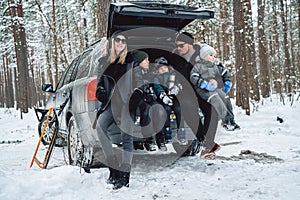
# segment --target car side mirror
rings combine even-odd
[[[42,84],[42,91],[47,92],[54,93],[53,86],[52,84]]]

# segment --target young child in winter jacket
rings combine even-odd
[[[226,100],[225,98],[226,94],[220,85],[224,85],[224,87],[229,87],[223,84],[222,76],[220,73],[215,61],[216,52],[214,48],[208,45],[204,45],[200,48],[200,52],[199,56],[200,60],[196,63],[190,73],[190,79],[197,93],[200,97],[208,102],[215,108],[218,113],[220,119],[224,120],[227,110],[225,104]]]
[[[146,150],[151,151],[155,151],[156,149],[155,144],[153,138],[154,133],[157,133],[156,138],[164,137],[162,131],[157,129],[163,126],[158,120],[160,120],[162,115],[163,111],[156,110],[150,113],[149,114],[150,107],[157,103],[156,96],[154,92],[152,83],[153,77],[153,73],[149,73],[149,65],[148,54],[142,51],[134,50],[132,53],[135,65],[133,71],[133,82],[134,92],[131,98],[129,107],[132,118],[134,119],[138,114],[140,118],[140,124],[142,129],[142,133],[145,138],[144,143]]]
[[[217,65],[215,64],[216,58],[216,52],[214,48],[208,45],[202,45],[199,52],[199,59],[196,63],[192,69],[190,73],[190,80],[194,87],[198,95],[203,99],[209,103],[214,107],[218,114],[218,118],[224,121],[227,112],[226,103],[226,93],[223,91],[229,91],[231,87],[231,84],[227,84],[227,81],[224,82]],[[209,149],[205,149],[201,151],[201,156],[205,158],[215,158],[215,150]],[[215,145],[214,148],[219,148],[219,145]]]
[[[184,124],[181,114],[181,110],[179,102],[176,95],[183,90],[182,85],[178,82],[178,78],[176,77],[176,73],[173,68],[173,67],[169,65],[167,60],[163,57],[158,57],[160,58],[155,59],[155,64],[156,74],[157,74],[154,78],[154,90],[159,100],[158,100],[164,107],[167,112],[168,119],[165,124],[165,128],[164,128],[167,140],[171,140],[171,134],[170,121],[169,116],[173,110],[176,117],[177,129],[177,138],[180,145],[186,145],[187,141],[185,137],[185,133]]]

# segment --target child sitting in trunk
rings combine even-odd
[[[180,145],[187,145],[187,141],[185,135],[185,131],[184,124],[183,120],[181,116],[181,110],[179,102],[176,96],[182,89],[182,85],[178,81],[176,77],[176,73],[173,68],[173,67],[169,65],[167,60],[163,57],[158,57],[160,58],[155,59],[155,71],[157,75],[154,78],[154,90],[158,98],[158,100],[164,107],[167,113],[168,118],[165,123],[164,131],[166,135],[166,140],[171,140],[172,132],[170,126],[170,119],[169,117],[172,111],[173,111],[176,117],[177,131],[177,138]]]
[[[158,147],[162,150],[167,150],[162,147],[160,138],[164,138],[164,133],[158,128],[164,125],[159,121],[163,115],[163,111],[157,108],[153,108],[151,113],[150,108],[156,104],[157,104],[156,99],[157,98],[154,92],[152,80],[153,80],[153,74],[149,70],[149,64],[148,55],[145,51],[134,50],[132,53],[135,65],[133,71],[133,80],[134,92],[130,100],[130,105],[129,107],[132,118],[135,119],[137,111],[139,111],[141,129],[144,137],[144,145],[147,151],[156,151],[154,140],[153,142],[153,136],[156,132],[157,143]]]

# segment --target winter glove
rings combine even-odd
[[[201,90],[202,89],[206,89],[208,91],[212,92],[216,90],[216,88],[212,82],[202,81],[200,85]]]
[[[225,81],[224,84],[223,88],[226,94],[228,94],[228,93],[230,90],[232,86],[232,82],[230,81]]]
[[[152,87],[146,87],[144,95],[144,101],[148,103],[151,103],[156,100],[157,96],[156,96]]]
[[[172,100],[169,96],[167,96],[165,92],[162,92],[159,97],[160,97],[161,101],[162,100],[164,104],[171,106],[173,105],[173,101]]]
[[[169,94],[170,95],[176,95],[174,96],[178,95],[179,91],[183,90],[182,89],[182,85],[180,84],[176,84],[178,85],[174,85],[171,89],[170,87]]]
[[[104,105],[106,105],[108,102],[108,98],[106,90],[105,91],[104,87],[100,86],[101,87],[97,88],[96,92],[96,96],[99,101]]]

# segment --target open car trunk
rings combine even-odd
[[[110,9],[108,21],[108,26],[107,37],[110,38],[115,31],[125,31],[138,28],[157,27],[163,28],[170,29],[177,32],[196,19],[210,19],[214,17],[214,12],[210,10],[181,5],[170,4],[158,2],[151,2],[131,1],[133,2],[119,3],[115,3],[111,4]]]

